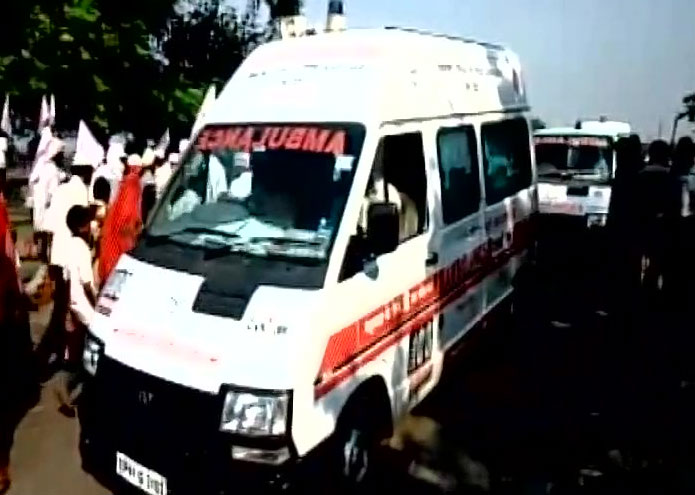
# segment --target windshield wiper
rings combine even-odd
[[[161,234],[157,235],[150,234],[150,237],[157,239],[169,238],[176,235],[181,234],[187,233],[198,234],[205,234],[216,235],[230,239],[234,239],[239,238],[238,234],[218,230],[213,228],[196,226],[191,226],[165,234]]]
[[[555,169],[554,170],[540,171],[538,172],[539,177],[550,177],[563,179],[566,178],[571,178],[573,174],[572,172]]]
[[[323,245],[322,241],[307,239],[302,239],[290,237],[275,237],[270,236],[266,237],[253,237],[249,239],[249,243],[253,243],[270,242],[279,245],[285,245],[292,244],[306,246],[314,246],[318,247]]]
[[[323,245],[320,241],[292,238],[272,237],[256,237],[250,238],[244,242],[229,246],[220,246],[216,248],[210,248],[206,250],[205,260],[209,261],[230,254],[245,253],[243,254],[264,258],[271,258],[280,256],[281,259],[289,255],[294,259],[302,259],[306,262],[320,262],[321,258],[311,256],[307,257],[286,253],[281,253],[264,250],[261,254],[248,249],[243,249],[245,244],[253,244],[267,242],[275,244],[277,246],[283,246],[292,245],[306,247],[319,247]]]

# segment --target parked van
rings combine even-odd
[[[515,275],[526,259],[533,240],[531,225],[537,207],[535,172],[527,102],[520,63],[513,53],[496,45],[393,28],[339,32],[268,43],[252,53],[225,87],[151,217],[141,241],[131,253],[123,257],[99,297],[95,319],[85,345],[84,364],[90,375],[80,409],[82,454],[85,468],[106,482],[133,485],[149,495],[235,491],[241,474],[258,465],[275,474],[289,473],[316,451],[350,482],[361,482],[371,466],[369,457],[378,440],[388,436],[394,422],[422,400],[440,380],[446,357],[512,293]]]
[[[619,138],[629,136],[631,127],[627,123],[604,121],[581,122],[576,128],[553,128],[536,131],[534,139],[539,178],[539,189],[540,213],[548,215],[559,215],[579,220],[582,227],[602,227],[606,224],[611,194],[611,182],[615,175],[616,160],[615,153],[615,144]]]

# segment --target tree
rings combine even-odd
[[[11,94],[15,112],[37,118],[41,94],[55,93],[58,106],[58,127],[75,130],[79,119],[85,119],[110,132],[129,130],[138,135],[157,136],[173,122],[188,126],[192,123],[206,87],[211,83],[226,80],[248,52],[259,30],[255,25],[257,8],[240,15],[220,0],[23,0],[8,3],[0,19],[0,91]]]
[[[151,33],[159,31],[173,11],[175,0],[122,1],[114,2],[107,0],[27,0],[13,4],[24,4],[26,17],[11,18],[18,24],[12,31],[12,42],[0,47],[3,69],[0,75],[0,87],[13,95],[16,109],[29,114],[38,113],[37,103],[42,94],[55,92],[60,109],[57,113],[59,126],[74,129],[80,118],[92,120],[102,127],[118,127],[133,123],[140,128],[146,127],[142,117],[158,110],[161,105],[157,94],[159,65],[151,48]]]
[[[177,97],[170,100],[169,111],[176,123],[183,127],[190,126],[191,117],[196,116],[189,109],[196,109],[202,101],[204,92],[210,84],[215,84],[219,87],[225,83],[250,51],[261,40],[262,32],[257,25],[258,9],[254,2],[250,2],[245,12],[241,14],[221,0],[189,0],[181,3],[177,12],[169,18],[165,27],[155,39],[154,45],[163,62],[163,77],[175,86],[174,93]]]

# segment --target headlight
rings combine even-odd
[[[92,376],[95,376],[97,371],[99,359],[103,351],[103,343],[90,333],[86,334],[83,353],[83,366],[87,373]]]
[[[132,274],[125,270],[115,270],[107,280],[101,292],[100,296],[116,301],[119,297],[127,278]]]
[[[109,276],[101,291],[96,306],[96,311],[105,316],[109,316],[112,310],[112,306],[119,298],[126,281],[131,274],[131,273],[125,270],[116,270]]]
[[[232,390],[227,392],[223,407],[220,430],[225,432],[254,437],[277,436],[284,435],[287,431],[287,422],[289,406],[289,393],[269,394],[264,395],[245,391]]]
[[[588,214],[587,217],[587,227],[604,227],[607,222],[607,215],[603,214]]]

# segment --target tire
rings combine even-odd
[[[335,466],[335,474],[347,493],[353,493],[358,489],[371,485],[380,471],[379,466],[379,452],[382,441],[388,438],[392,433],[392,427],[390,405],[387,396],[364,390],[367,393],[360,393],[349,401],[341,416],[334,437],[332,459]]]

